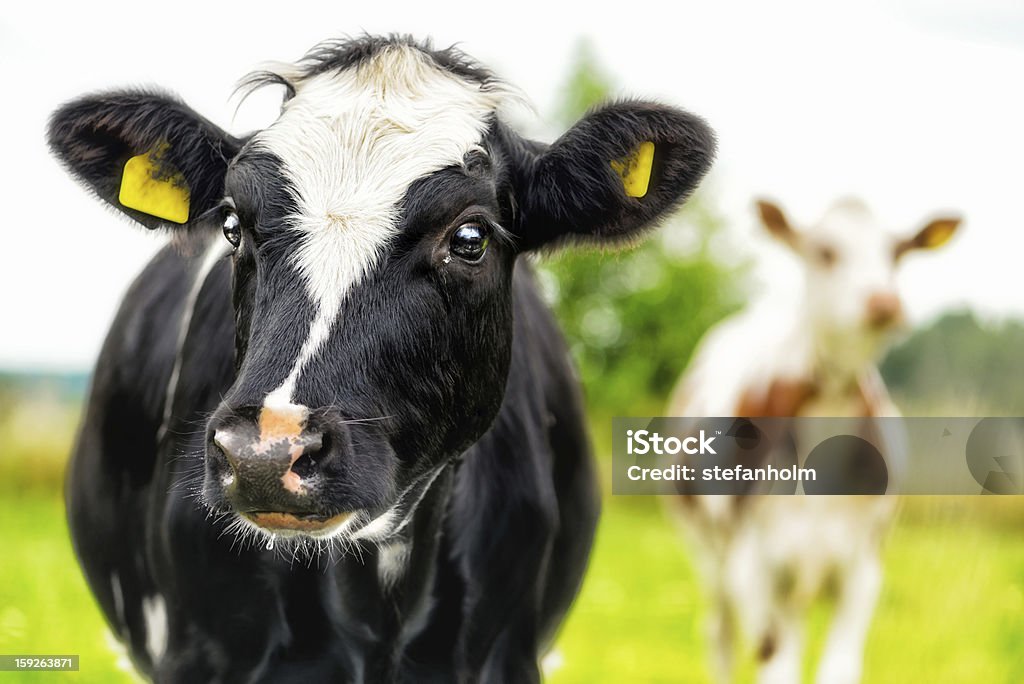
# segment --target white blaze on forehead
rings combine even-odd
[[[299,374],[328,338],[345,296],[379,261],[396,232],[403,196],[414,181],[438,170],[461,163],[465,154],[480,143],[494,113],[511,92],[505,88],[469,81],[444,70],[419,49],[398,45],[387,48],[364,62],[342,72],[332,71],[293,82],[296,95],[285,103],[279,120],[258,135],[255,144],[279,157],[298,208],[288,224],[301,241],[293,265],[301,275],[316,312],[309,333],[287,378],[267,399],[277,405],[290,403]]]
[[[813,241],[830,246],[838,252],[838,256],[844,265],[852,265],[877,269],[880,265],[891,271],[893,267],[893,250],[895,239],[879,222],[867,206],[858,199],[851,198],[837,202],[827,211],[819,222],[808,229],[807,234]]]

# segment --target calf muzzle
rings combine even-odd
[[[281,527],[307,528],[320,515],[318,494],[324,478],[322,469],[331,452],[330,440],[322,431],[309,428],[298,422],[289,423],[279,416],[268,416],[264,410],[256,422],[237,419],[211,428],[208,452],[218,468],[224,499],[239,513],[246,514],[259,525],[261,520],[281,523]],[[277,519],[285,513],[295,519]]]
[[[903,321],[903,311],[902,304],[898,296],[892,293],[875,293],[868,298],[866,316],[868,325],[875,330],[882,330],[897,326]]]

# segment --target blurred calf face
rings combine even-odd
[[[802,260],[805,273],[805,315],[821,345],[829,349],[847,350],[858,355],[872,357],[878,353],[889,332],[899,327],[904,321],[903,305],[896,283],[896,271],[904,255],[913,250],[940,247],[952,237],[961,221],[955,216],[934,219],[909,237],[900,238],[887,231],[876,219],[864,203],[853,198],[836,202],[815,224],[802,229],[795,228],[778,205],[762,200],[757,203],[760,219],[769,232],[789,246]]]

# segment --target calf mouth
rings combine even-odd
[[[328,516],[317,513],[294,513],[275,511],[248,511],[240,513],[243,517],[253,524],[267,531],[274,533],[293,534],[297,533],[316,534],[330,533],[336,530],[352,516],[352,512],[345,512]]]

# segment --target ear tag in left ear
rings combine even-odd
[[[132,157],[125,163],[118,199],[123,206],[160,218],[181,224],[188,222],[190,195],[188,185],[183,175],[175,168],[160,159],[166,146],[144,154]]]
[[[614,160],[610,162],[612,169],[621,177],[626,195],[642,199],[648,192],[653,165],[654,153],[654,143],[646,141],[641,143],[633,153],[620,160]]]

